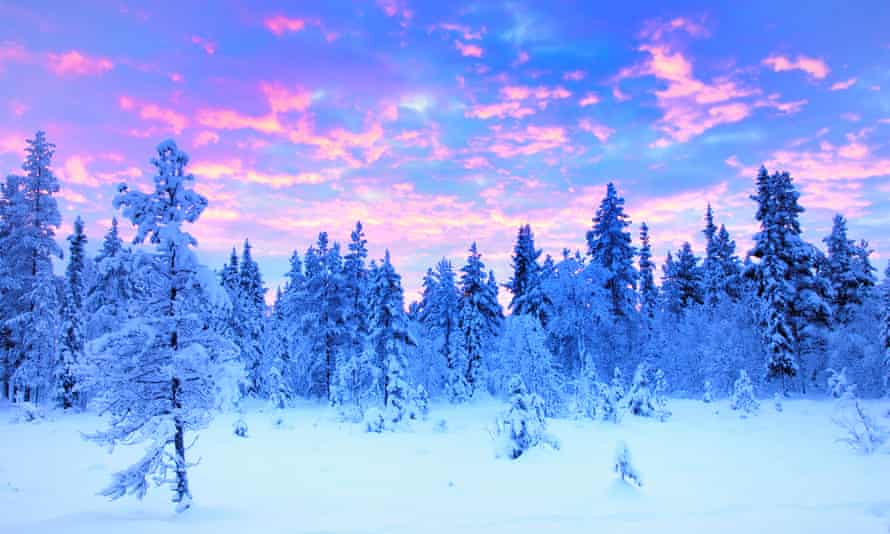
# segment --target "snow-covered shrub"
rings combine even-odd
[[[376,407],[371,407],[364,413],[363,426],[365,431],[371,433],[381,433],[386,427],[383,411]]]
[[[840,400],[833,421],[844,433],[837,441],[844,443],[856,451],[865,454],[871,454],[878,450],[890,437],[890,432],[879,424],[870,414],[865,411],[860,402],[851,389]]]
[[[363,350],[357,351],[341,361],[335,372],[335,378],[331,393],[331,399],[336,406],[341,417],[344,421],[358,422],[362,421],[366,407],[379,398],[379,378],[380,372],[375,363],[376,354],[369,347]]]
[[[426,389],[423,385],[419,384],[414,388],[411,401],[408,410],[408,415],[411,420],[426,420],[429,415],[429,397]]]
[[[620,479],[629,484],[635,485],[639,487],[643,486],[642,478],[638,470],[633,466],[630,452],[625,442],[622,440],[617,443],[615,456],[614,471],[619,475]]]
[[[735,381],[730,401],[730,407],[734,410],[740,411],[742,417],[744,418],[751,414],[755,413],[759,408],[759,403],[756,399],[754,393],[753,385],[746,371],[741,369],[739,373],[739,378]]]
[[[433,431],[437,433],[448,433],[448,424],[446,419],[440,419],[436,421],[433,427]]]
[[[666,403],[661,393],[666,387],[664,374],[659,371],[655,373],[655,383],[650,379],[650,367],[642,362],[635,371],[633,381],[624,401],[626,408],[631,414],[644,417],[652,417],[664,420],[671,414],[665,408]]]
[[[773,401],[774,407],[777,412],[782,412],[783,410],[782,396],[779,392],[775,392],[774,394]]]
[[[855,385],[851,385],[848,381],[846,375],[846,368],[842,368],[840,372],[838,372],[834,369],[830,368],[827,371],[827,392],[832,398],[839,399],[843,397],[849,392],[855,396]]]
[[[31,402],[19,402],[15,404],[15,414],[13,417],[11,422],[16,423],[30,423],[43,421],[46,417],[45,413],[41,407]]]
[[[519,457],[529,449],[544,442],[558,449],[558,441],[547,433],[543,402],[537,394],[529,394],[522,379],[518,375],[511,380],[509,408],[496,419],[495,438],[498,456],[505,456],[511,459],[515,459]]]
[[[704,382],[704,390],[702,400],[705,403],[711,403],[713,400],[713,392],[712,385],[711,381],[706,379]]]
[[[512,315],[507,320],[504,334],[500,340],[501,368],[499,372],[501,376],[501,384],[509,389],[512,377],[515,373],[522,378],[528,390],[542,398],[547,416],[551,417],[565,411],[561,388],[562,376],[556,370],[553,356],[547,345],[547,336],[539,320],[531,315]]]
[[[233,423],[233,432],[235,436],[245,438],[248,436],[248,428],[246,423],[243,418],[239,416],[237,420]]]

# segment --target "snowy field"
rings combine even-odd
[[[233,414],[220,414],[189,453],[201,463],[190,471],[195,506],[183,515],[174,514],[167,488],[153,488],[142,503],[130,497],[112,503],[94,494],[108,482],[110,474],[139,456],[142,446],[117,448],[113,455],[79,436],[102,425],[94,414],[50,415],[48,422],[12,424],[10,407],[0,409],[0,533],[52,533],[340,533],[539,533],[668,532],[887,533],[890,515],[890,453],[861,456],[834,442],[839,432],[831,423],[832,404],[827,401],[795,400],[785,402],[782,414],[765,401],[759,415],[744,421],[723,402],[672,401],[673,417],[666,423],[627,415],[621,425],[593,421],[551,420],[549,430],[561,440],[561,450],[537,448],[515,461],[494,458],[489,429],[502,404],[492,400],[467,406],[434,405],[428,422],[416,423],[411,432],[366,434],[356,426],[339,423],[329,408],[309,404],[287,411],[288,428],[273,428],[269,414],[254,408],[246,414],[250,434],[247,440],[232,435]],[[638,491],[617,484],[611,469],[617,440],[627,441],[645,485]],[[869,400],[871,413],[884,413],[890,404]],[[440,419],[447,419],[447,431],[435,428]]]

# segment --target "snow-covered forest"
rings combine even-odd
[[[269,289],[255,259],[264,253],[239,236],[226,265],[204,265],[188,225],[199,225],[208,200],[195,191],[187,155],[171,140],[161,142],[151,159],[153,182],[121,184],[109,211],[116,217],[104,236],[87,236],[78,217],[62,248],[56,196],[64,186],[53,173],[54,146],[41,131],[30,139],[20,174],[6,176],[0,201],[0,378],[3,402],[24,421],[52,414],[59,420],[85,413],[99,415],[100,427],[81,428],[88,439],[102,445],[139,444],[140,456],[108,480],[104,496],[145,495],[156,481],[170,486],[178,511],[192,504],[189,449],[196,434],[218,414],[235,414],[234,429],[213,440],[254,436],[256,425],[243,415],[259,405],[281,426],[289,425],[295,407],[324,404],[348,427],[375,434],[405,433],[424,420],[447,432],[447,422],[434,414],[436,405],[451,413],[471,412],[493,398],[503,407],[489,430],[503,463],[539,446],[558,450],[567,439],[552,431],[553,421],[591,420],[614,426],[639,417],[669,428],[676,416],[673,406],[724,404],[731,413],[753,418],[807,397],[837,404],[833,433],[868,453],[881,447],[887,431],[861,400],[885,397],[890,377],[890,286],[873,264],[868,243],[848,234],[844,214],[834,216],[832,232],[816,243],[804,240],[799,217],[804,210],[792,176],[778,169],[761,169],[751,182],[751,214],[759,226],[752,250],[738,250],[733,237],[710,206],[701,206],[705,250],[694,250],[688,242],[662,259],[653,257],[649,239],[659,230],[626,212],[620,190],[609,183],[598,206],[590,206],[591,226],[578,229],[578,248],[543,257],[530,224],[519,227],[512,251],[512,277],[497,281],[478,246],[467,236],[467,256],[457,262],[444,258],[427,269],[419,302],[405,302],[401,279],[388,252],[381,258],[370,258],[361,221],[348,236],[331,236],[321,227],[315,243],[295,243],[285,286]],[[615,471],[632,486],[649,481],[632,466],[627,444],[616,452]],[[86,255],[86,241],[102,242],[96,257]],[[119,231],[132,225],[135,239],[124,243]],[[497,300],[502,290],[510,296],[507,310]],[[17,440],[13,425],[4,439]]]

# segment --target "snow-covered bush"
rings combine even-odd
[[[890,432],[879,424],[870,414],[865,411],[860,402],[851,389],[840,400],[833,421],[843,432],[842,436],[838,438],[838,441],[846,444],[854,450],[863,454],[871,454],[878,450],[890,437]]]
[[[443,419],[438,419],[432,428],[435,433],[448,433],[448,425],[447,420]]]
[[[739,373],[739,378],[735,381],[730,401],[730,405],[731,409],[739,411],[742,417],[744,418],[751,414],[755,413],[759,408],[759,403],[756,399],[754,392],[753,385],[746,371],[741,369]]]
[[[629,484],[635,485],[639,487],[643,486],[642,478],[638,470],[633,466],[630,452],[626,443],[622,440],[617,443],[615,456],[614,471],[619,475],[620,479]]]
[[[372,407],[365,411],[363,422],[363,427],[366,432],[373,433],[381,433],[386,427],[383,411],[376,407]]]
[[[518,375],[510,381],[510,391],[509,408],[496,419],[495,436],[497,456],[505,456],[511,459],[518,458],[529,449],[541,443],[548,444],[555,448],[559,448],[558,441],[547,433],[543,402],[537,394],[529,394],[522,379]]]
[[[713,387],[711,381],[706,379],[704,382],[704,386],[702,400],[705,403],[711,403],[713,400]]]
[[[509,390],[511,378],[516,374],[522,378],[529,391],[535,393],[543,400],[546,413],[549,418],[565,411],[561,388],[562,377],[556,370],[552,354],[548,347],[546,333],[537,318],[531,315],[514,315],[507,318],[505,332],[500,341],[501,368],[500,370],[502,389],[505,385]]]
[[[626,408],[631,414],[644,417],[653,417],[664,421],[671,413],[665,409],[666,403],[662,394],[666,387],[664,375],[661,371],[656,371],[654,383],[650,378],[650,367],[642,362],[635,371],[633,381],[624,401]]]
[[[245,438],[248,436],[248,428],[246,423],[243,418],[239,416],[237,420],[233,424],[233,432],[235,436]]]
[[[832,398],[839,399],[843,398],[849,391],[851,395],[855,395],[855,385],[851,385],[848,381],[846,375],[846,368],[842,368],[840,372],[838,372],[834,369],[830,368],[827,371],[827,392]]]
[[[19,402],[14,405],[15,409],[15,413],[11,421],[14,423],[30,423],[43,421],[46,417],[45,413],[41,407],[31,402]]]
[[[408,417],[413,420],[426,420],[429,415],[429,397],[426,388],[421,384],[419,384],[414,388],[412,397],[408,409]]]
[[[777,412],[782,412],[783,410],[782,396],[779,392],[775,392],[774,394],[773,401],[774,407]]]

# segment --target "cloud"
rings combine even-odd
[[[113,62],[106,58],[90,57],[76,50],[72,50],[67,52],[57,54],[53,53],[48,54],[47,68],[56,75],[61,76],[84,76],[101,74],[110,70],[114,67]]]
[[[494,137],[487,146],[486,150],[502,158],[511,158],[517,156],[527,156],[561,147],[568,144],[568,138],[564,128],[559,126],[536,126],[530,125],[521,130],[513,131],[496,131]]]
[[[595,93],[588,92],[584,96],[579,102],[580,107],[585,107],[596,104],[600,102],[600,98]]]
[[[454,40],[454,44],[457,50],[460,52],[462,56],[468,57],[472,57],[481,58],[483,55],[483,50],[480,46],[473,44],[466,44],[458,40]]]
[[[595,122],[587,118],[582,118],[579,122],[579,126],[582,130],[593,134],[599,141],[604,143],[614,134],[615,130],[604,125]]]
[[[273,113],[260,116],[250,116],[231,109],[221,109],[208,108],[197,111],[196,120],[200,125],[216,129],[228,130],[251,129],[264,133],[280,133],[285,130],[278,120],[277,116]]]
[[[216,51],[217,47],[216,43],[214,42],[196,35],[191,37],[191,42],[197,45],[203,49],[207,55],[214,55]]]
[[[283,15],[275,15],[277,16],[267,17],[264,21],[264,26],[271,32],[279,37],[290,32],[298,32],[302,30],[306,27],[306,20],[295,18],[290,18]]]
[[[563,79],[569,81],[579,81],[584,79],[586,75],[585,71],[579,70],[576,70],[563,73]]]
[[[215,161],[200,161],[191,165],[189,169],[193,174],[213,180],[218,180],[224,177],[229,177],[234,179],[268,186],[275,189],[299,185],[316,185],[338,180],[341,172],[336,169],[326,169],[319,171],[312,171],[295,173],[275,172],[270,172],[249,168],[245,168],[241,161],[237,159]]]
[[[282,113],[294,111],[304,111],[310,106],[312,99],[312,94],[307,90],[300,88],[290,90],[278,83],[274,83],[262,82],[260,86],[262,92],[266,98],[270,108],[273,113]]]
[[[523,107],[520,101],[510,101],[500,103],[485,105],[475,105],[465,111],[465,116],[483,119],[511,117],[516,118],[521,118],[536,113],[533,109],[527,107]]]
[[[486,28],[483,26],[480,30],[476,31],[472,30],[469,26],[451,23],[442,23],[430,27],[430,31],[437,29],[447,32],[456,33],[460,35],[465,41],[481,40],[483,35],[486,33]]]
[[[857,82],[857,78],[854,77],[843,81],[838,81],[831,85],[830,90],[833,91],[838,91],[845,90],[853,86]]]
[[[195,137],[193,141],[193,145],[197,147],[205,146],[211,144],[215,144],[219,142],[220,136],[214,132],[210,131],[200,131]]]
[[[139,102],[132,98],[127,96],[120,96],[118,102],[120,108],[126,111],[137,111],[140,118],[151,121],[160,122],[166,124],[168,128],[178,135],[187,126],[188,122],[186,117],[170,109],[163,108],[156,104],[152,103]]]
[[[771,55],[763,60],[762,64],[777,72],[796,70],[800,70],[806,73],[812,78],[823,79],[830,73],[830,69],[825,62],[821,59],[800,55],[793,59],[780,55]]]

